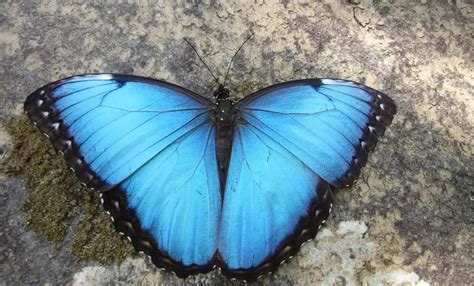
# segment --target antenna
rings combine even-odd
[[[223,84],[224,87],[225,85],[225,83],[227,79],[230,69],[232,65],[232,63],[235,57],[239,52],[245,44],[254,34],[253,33],[249,35],[239,48],[231,59],[230,63],[229,64],[225,78]]]
[[[204,65],[210,73],[211,75],[218,84],[220,84],[218,79],[217,78],[212,72],[211,70],[206,64],[199,54],[195,48],[188,40],[184,39],[184,40],[193,50],[196,54],[200,60]]]

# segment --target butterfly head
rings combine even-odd
[[[219,85],[218,89],[214,92],[214,95],[215,97],[218,101],[228,99],[230,93],[229,89],[223,86],[224,85]]]

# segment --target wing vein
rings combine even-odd
[[[150,158],[143,163],[137,169],[132,172],[119,182],[118,181],[117,185],[120,184],[127,179],[143,168],[145,166],[152,160],[155,158],[165,150],[169,147],[173,145],[175,142],[188,136],[197,129],[201,127],[203,125],[207,122],[203,122],[198,125],[194,127],[190,130],[181,135],[155,154]],[[114,173],[111,173],[106,179],[110,178]],[[114,169],[116,170],[120,169],[125,163],[120,166],[121,167]],[[156,142],[153,145],[157,144],[160,140]],[[140,154],[146,151],[146,150],[143,151],[139,153]],[[151,146],[147,149],[148,150]]]
[[[331,86],[323,85],[325,86],[320,86],[320,88],[327,89],[327,90],[346,95],[358,100],[366,103],[371,104],[371,103],[370,99],[369,101],[364,100],[349,93],[341,91],[339,91],[330,87]],[[340,86],[350,88],[355,88],[353,87],[352,87],[344,85],[333,85],[336,86]],[[361,88],[357,88],[355,89],[359,89]],[[368,93],[369,95],[371,94],[369,93]]]
[[[118,83],[114,82],[108,82],[110,83],[106,83],[99,85],[93,86],[77,90],[74,91],[55,98],[54,98],[56,102],[58,100],[74,94],[82,92],[88,90],[92,89],[109,85],[115,85]],[[72,83],[77,83],[75,82],[64,82],[66,83],[62,83],[55,86],[54,87],[55,91],[59,86],[63,86]],[[78,80],[77,82],[79,82]]]
[[[366,114],[362,111],[357,108],[357,106],[353,106],[341,100],[336,97],[328,95],[324,93],[319,90],[317,92],[324,95],[328,97],[331,97],[332,99],[337,101],[344,105],[348,106],[361,114],[365,117],[368,118],[368,115]]]
[[[350,164],[350,162],[344,158],[344,157],[339,151],[334,148],[325,140],[322,137],[308,129],[307,127],[303,125],[292,117],[289,117],[291,120],[299,125],[310,133],[319,138],[325,145],[331,149],[341,158],[347,163]],[[247,114],[257,120],[264,125],[269,129],[276,133],[280,136],[288,140],[284,135],[272,128],[266,124],[256,116],[251,113],[247,112],[244,112]],[[305,151],[301,148],[298,148],[303,151]],[[268,136],[272,137],[269,135],[268,135]],[[293,145],[296,146],[298,145]]]
[[[315,112],[281,112],[270,110],[258,108],[250,108],[246,107],[239,110],[245,111],[244,110],[258,111],[271,113],[283,115],[290,115],[288,114],[295,115],[315,115],[327,112],[328,111],[336,110],[336,108],[328,109]]]
[[[203,112],[199,113],[183,124],[174,130],[170,133],[165,136],[154,142],[145,149],[140,152],[137,156],[148,150],[152,147],[156,145],[158,143],[174,134],[190,123],[195,120],[199,117],[206,113],[207,112]],[[108,146],[104,152],[101,152],[98,156],[93,159],[91,163],[95,161],[99,157],[107,151],[111,146]],[[129,144],[130,145],[132,145],[132,143],[135,142],[139,141],[140,138],[136,138],[133,142]]]

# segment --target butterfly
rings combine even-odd
[[[25,101],[24,108],[30,119],[51,141],[83,184],[101,192],[104,208],[111,215],[116,230],[126,235],[136,249],[149,255],[156,266],[173,271],[180,277],[211,271],[217,265],[227,277],[254,280],[263,274],[275,271],[280,264],[295,255],[303,243],[314,237],[331,210],[331,189],[349,186],[356,179],[370,152],[391,122],[396,111],[396,105],[387,95],[352,81],[333,79],[308,79],[285,82],[262,89],[237,102],[230,100],[230,90],[221,85],[210,99],[168,82],[138,76],[115,74],[88,74],[70,77],[48,84],[33,92]]]

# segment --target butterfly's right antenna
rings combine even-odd
[[[245,44],[254,34],[253,33],[249,35],[239,48],[231,59],[231,60],[229,64],[228,68],[223,84],[224,87],[225,85],[225,83],[227,79],[230,69],[232,65],[232,63],[236,55],[238,54],[241,49]]]
[[[184,39],[184,40],[193,50],[196,54],[200,60],[204,65],[210,73],[211,75],[217,83],[218,84],[220,85],[219,81],[215,75],[213,74],[211,70],[206,64],[199,54],[195,48],[188,40]]]

